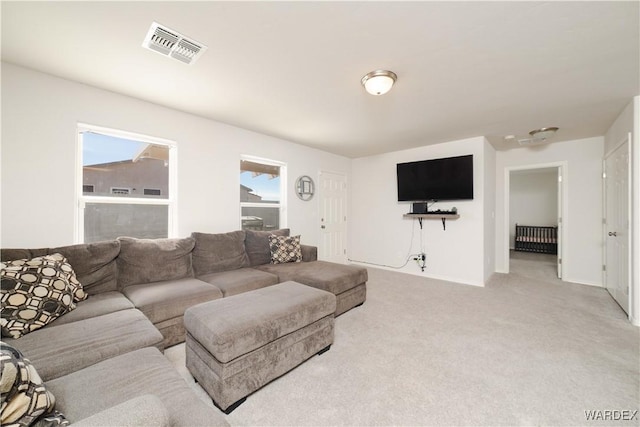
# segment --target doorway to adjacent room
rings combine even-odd
[[[507,190],[505,232],[506,243],[505,247],[509,249],[505,255],[509,272],[543,280],[561,283],[563,275],[563,267],[566,267],[566,260],[563,254],[564,227],[566,226],[565,206],[566,182],[563,178],[566,167],[564,162],[507,168],[505,178]]]

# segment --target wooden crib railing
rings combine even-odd
[[[540,253],[557,254],[557,226],[529,226],[516,224],[515,243],[515,250],[519,251],[536,252]]]

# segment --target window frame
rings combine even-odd
[[[279,173],[280,183],[279,187],[280,195],[280,202],[276,203],[272,203],[239,202],[239,213],[238,218],[240,231],[242,228],[242,207],[256,207],[279,208],[279,229],[286,228],[288,223],[287,218],[287,165],[285,162],[248,155],[240,155],[240,162],[243,160],[267,165],[279,167],[280,175]],[[238,201],[240,198],[240,175],[241,171],[238,174]]]
[[[178,236],[177,229],[177,166],[178,162],[177,151],[177,143],[171,140],[125,131],[82,123],[78,123],[76,133],[76,166],[75,183],[74,238],[75,243],[84,243],[84,211],[87,203],[98,204],[160,205],[168,207],[168,217],[167,232],[168,238],[174,238]],[[153,198],[143,198],[126,196],[122,197],[112,196],[89,196],[83,194],[83,136],[85,132],[90,132],[148,143],[167,146],[169,150],[169,157],[168,166],[169,170],[168,195],[167,199]]]

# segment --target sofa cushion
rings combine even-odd
[[[117,274],[116,258],[120,251],[120,243],[116,240],[98,242],[87,244],[80,244],[62,247],[52,248],[51,251],[60,253],[64,255],[75,270],[78,280],[82,283],[85,290],[89,295],[102,292],[117,290],[116,278]]]
[[[291,230],[287,229],[279,229],[281,230],[267,231],[259,231],[245,230],[246,235],[245,240],[245,249],[249,258],[250,266],[255,266],[265,264],[269,264],[271,260],[271,256],[269,244],[269,235],[284,236],[289,236]]]
[[[60,253],[38,257],[4,262],[0,264],[2,315],[1,323],[2,327],[2,335],[17,338],[36,330],[52,322],[60,316],[76,308],[74,300],[74,292],[82,291],[81,286],[75,278],[73,270]]]
[[[72,424],[75,427],[100,427],[109,426],[132,427],[144,426],[165,427],[171,427],[170,418],[166,407],[156,395],[146,394],[129,399],[129,400],[99,412]]]
[[[139,239],[128,237],[119,237],[121,248],[117,259],[118,275],[118,285],[122,288],[133,285],[169,280],[179,279],[193,276],[191,255],[195,242],[194,238],[156,239]]]
[[[269,241],[271,257],[271,264],[277,264],[293,262],[302,262],[302,255],[300,243],[300,236],[283,236],[269,235]]]
[[[245,250],[245,231],[234,231],[234,232],[214,234],[194,232],[191,236],[195,239],[195,244],[192,255],[193,259],[193,269],[196,277],[206,274],[242,268],[249,266],[249,259]]]
[[[42,415],[51,411],[55,403],[54,395],[46,388],[32,363],[27,359],[16,349],[0,341],[0,390],[2,394],[2,407],[0,422],[3,425],[28,426]]]
[[[323,261],[280,264],[269,264],[256,267],[261,270],[277,275],[281,282],[292,280],[297,282],[333,293],[334,295],[338,295],[359,285],[367,281],[368,277],[366,268]]]
[[[152,346],[162,347],[163,337],[143,313],[135,309],[129,309],[62,325],[51,325],[17,339],[8,339],[4,341],[17,348],[36,365],[43,380],[48,381],[113,357],[141,348]]]
[[[82,301],[76,304],[76,309],[56,319],[51,326],[56,326],[77,321],[112,313],[117,311],[135,308],[132,302],[119,292],[111,291],[93,295],[85,301]]]
[[[279,283],[278,276],[273,274],[251,268],[245,268],[234,270],[207,274],[198,278],[206,282],[214,285],[221,290],[224,297],[228,297],[234,295],[269,286]]]
[[[117,270],[115,260],[120,250],[120,243],[115,240],[85,244],[81,244],[51,248],[29,249],[0,249],[0,256],[3,261],[36,257],[54,253],[61,253],[73,268],[79,281],[83,286],[85,293],[92,294],[117,290],[116,275]]]
[[[317,259],[317,247],[315,246],[301,244],[302,261],[305,262],[316,261]]]
[[[112,358],[47,383],[47,385],[56,396],[58,407],[72,423],[83,419],[142,395],[152,394],[158,397],[164,405],[170,418],[170,426],[229,426],[220,412],[204,403],[192,390],[169,361],[156,348],[145,348]]]
[[[123,292],[133,303],[141,311],[155,324],[170,319],[183,316],[185,310],[191,306],[206,301],[222,298],[223,294],[217,287],[194,278],[182,279],[128,286]]]

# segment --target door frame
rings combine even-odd
[[[627,195],[628,199],[627,216],[629,223],[629,237],[627,255],[628,260],[627,273],[627,282],[629,287],[628,304],[628,311],[627,316],[631,321],[633,298],[632,267],[633,269],[632,242],[633,231],[632,226],[633,192],[632,141],[632,133],[628,132],[626,136],[605,153],[602,163],[603,171],[603,179],[605,179],[606,169],[606,162],[609,157],[627,142],[627,152],[629,160],[627,172],[628,187]],[[607,260],[608,245],[607,232],[607,197],[606,182],[603,182],[602,188],[603,200],[603,208],[602,215],[603,219],[602,228],[603,249],[602,254],[602,259],[603,265],[608,267]],[[603,267],[602,276],[602,280],[603,286],[615,301],[615,299],[608,290],[607,277],[607,272]]]
[[[324,169],[318,170],[317,180],[318,184],[317,187],[318,191],[317,204],[317,212],[321,216],[322,202],[324,195],[322,191],[321,180],[323,174],[331,174],[343,176],[346,187],[345,200],[345,217],[347,218],[344,223],[344,235],[343,246],[345,251],[343,259],[345,264],[348,260],[348,230],[349,208],[349,190],[348,179],[349,177],[347,173],[343,171]],[[322,238],[318,238],[318,245],[322,245]],[[319,256],[323,248],[318,247],[318,254]],[[318,228],[320,234],[323,231]],[[319,223],[318,227],[321,227]]]
[[[505,167],[504,172],[505,191],[504,200],[504,228],[503,239],[504,249],[503,258],[505,269],[505,273],[509,273],[510,269],[510,247],[509,243],[510,231],[510,175],[512,171],[516,171],[531,170],[549,168],[558,168],[562,177],[561,186],[561,201],[558,207],[561,214],[561,224],[559,236],[560,240],[558,255],[561,260],[562,269],[561,274],[561,281],[565,277],[569,260],[567,256],[568,222],[568,192],[569,188],[568,171],[568,161],[555,162]]]

